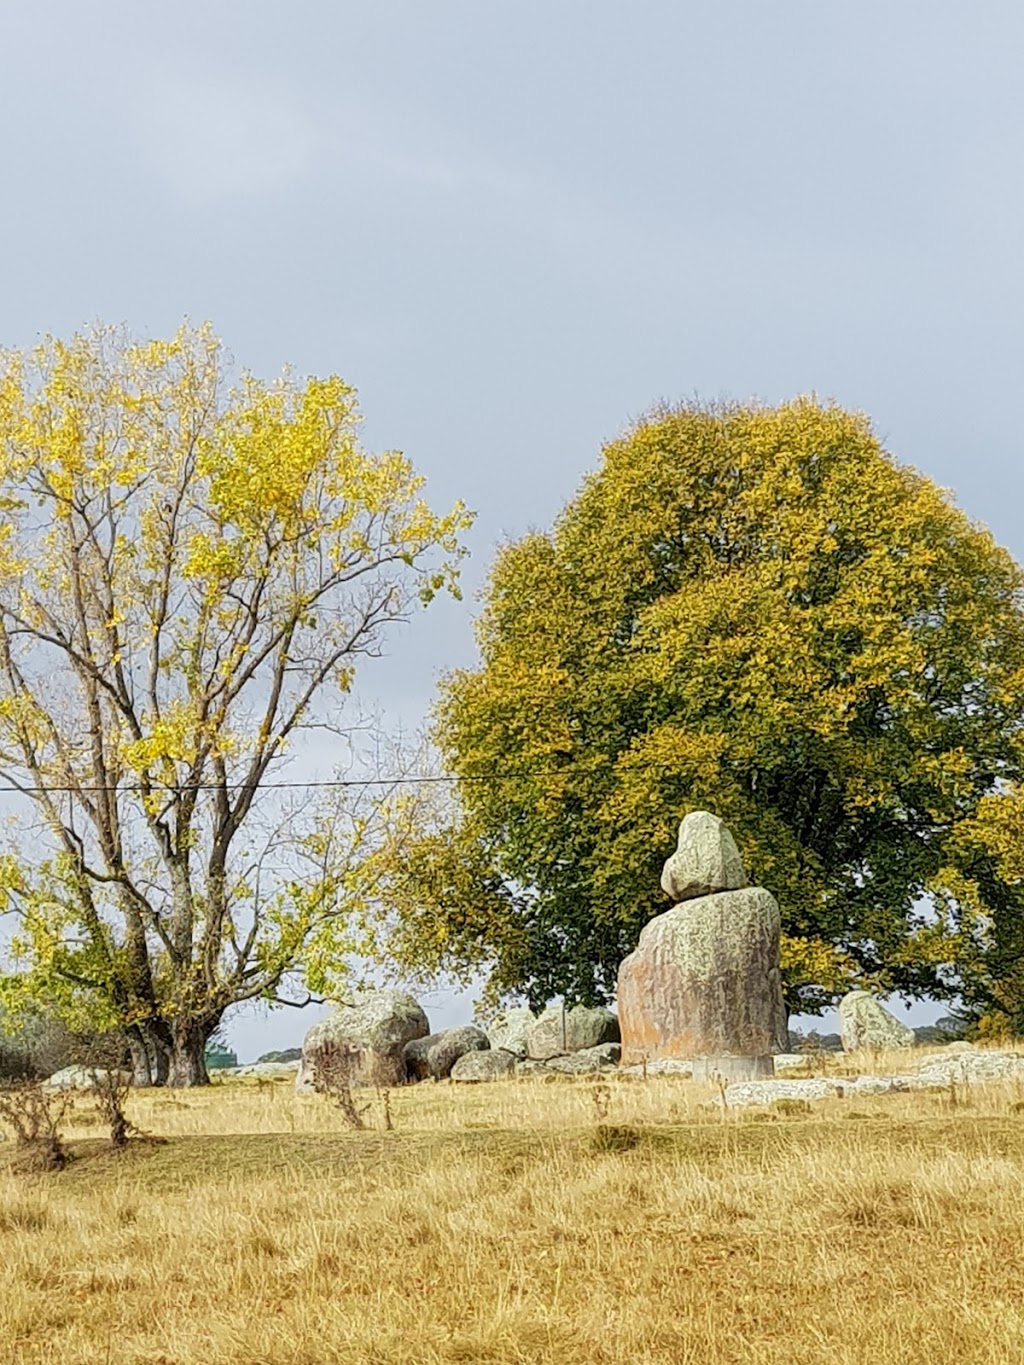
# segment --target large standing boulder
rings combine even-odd
[[[742,860],[732,835],[720,818],[706,811],[694,811],[686,816],[679,827],[677,849],[665,863],[661,880],[662,889],[676,903],[725,891],[743,888],[747,883]]]
[[[529,1031],[536,1022],[536,1017],[528,1006],[520,1006],[509,1009],[497,1017],[486,1031],[492,1049],[502,1049],[521,1059],[527,1057],[527,1038]]]
[[[776,900],[765,890],[757,887],[731,890],[688,900],[648,922],[642,931],[636,950],[621,963],[618,981],[618,1007],[624,1065],[670,1058],[694,1059],[727,1076],[771,1072],[770,1054],[788,1051],[787,1017],[779,967],[780,914]]]
[[[404,1048],[408,1042],[429,1034],[429,1023],[423,1010],[411,995],[391,988],[357,993],[349,1003],[338,1005],[331,1015],[315,1024],[307,1033],[303,1043],[302,1060],[295,1088],[301,1092],[317,1088],[317,1065],[326,1062],[343,1067],[350,1085],[387,1087],[403,1084],[406,1079]]]
[[[468,1052],[489,1050],[490,1044],[485,1033],[474,1025],[454,1028],[413,1040],[405,1045],[404,1052],[408,1080],[447,1079],[456,1061]]]
[[[620,1038],[619,1022],[614,1013],[602,1007],[591,1008],[579,1005],[563,1012],[561,1004],[547,1008],[526,1033],[526,1050],[529,1058],[542,1061],[558,1056],[596,1047],[606,1043],[617,1043]]]
[[[848,1052],[863,1049],[899,1049],[912,1047],[916,1041],[913,1030],[896,1019],[870,992],[855,989],[844,996],[838,1005],[843,1049]]]
[[[458,1083],[474,1083],[490,1081],[512,1076],[516,1066],[516,1060],[512,1053],[499,1049],[491,1049],[484,1051],[472,1051],[463,1054],[453,1066],[450,1075],[452,1081]]]

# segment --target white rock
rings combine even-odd
[[[642,1063],[636,1063],[619,1068],[620,1074],[641,1076],[645,1074],[649,1076],[668,1075],[677,1075],[688,1078],[693,1074],[693,1063],[691,1059],[668,1058],[650,1061],[645,1067]]]
[[[246,1064],[241,1066],[228,1068],[220,1068],[211,1072],[211,1076],[239,1078],[266,1078],[270,1079],[279,1077],[294,1076],[299,1068],[300,1064],[298,1060],[289,1062],[270,1062]]]
[[[775,1054],[773,1060],[776,1071],[804,1068],[812,1060],[808,1055],[795,1053]]]
[[[952,1083],[973,1084],[1010,1079],[1024,1079],[1024,1056],[1014,1051],[976,1051],[928,1058],[920,1069],[919,1078],[924,1084],[945,1085]]]
[[[80,1065],[72,1065],[54,1073],[43,1082],[43,1089],[54,1090],[92,1089],[94,1085],[94,1074],[101,1077],[107,1074],[104,1068],[91,1068]],[[122,1071],[117,1073],[125,1084],[130,1084],[132,1079],[131,1073]]]
[[[786,1099],[799,1099],[809,1101],[833,1098],[842,1094],[844,1086],[840,1081],[823,1078],[808,1079],[780,1079],[740,1082],[728,1086],[725,1091],[725,1103],[731,1107],[743,1107],[757,1105],[769,1105],[777,1100]]]

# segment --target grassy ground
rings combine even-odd
[[[1024,1098],[1011,1087],[830,1102],[809,1113],[722,1113],[712,1093],[681,1079],[510,1083],[484,1087],[420,1086],[391,1095],[395,1131],[348,1132],[326,1099],[294,1097],[287,1083],[136,1097],[132,1116],[168,1142],[112,1154],[86,1112],[72,1118],[72,1164],[56,1175],[17,1177],[0,1162],[0,1360],[5,1365],[444,1365],[452,1362],[737,1365],[1007,1365],[1024,1359]]]

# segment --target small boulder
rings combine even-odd
[[[899,1021],[869,992],[855,989],[842,998],[838,1007],[841,1026],[841,1034],[844,1051],[849,1052],[861,1049],[900,1049],[913,1047],[915,1040],[913,1030]]]
[[[468,1052],[489,1050],[490,1044],[485,1033],[474,1025],[454,1028],[413,1040],[405,1045],[404,1054],[408,1079],[416,1081],[430,1079],[439,1080],[448,1078],[456,1061]]]
[[[621,1054],[621,1046],[617,1043],[604,1043],[597,1046],[580,1050],[566,1055],[554,1057],[539,1065],[548,1073],[571,1075],[592,1073],[617,1069]]]
[[[554,1057],[596,1047],[606,1043],[620,1042],[619,1022],[615,1014],[603,1007],[576,1006],[563,1012],[562,1005],[548,1006],[526,1035],[527,1054],[531,1059],[544,1061]]]
[[[495,1019],[487,1030],[487,1035],[492,1049],[501,1049],[510,1053],[519,1058],[525,1058],[527,1054],[527,1036],[538,1019],[527,1005],[509,1009]]]
[[[721,819],[708,811],[694,811],[685,817],[679,828],[677,848],[664,865],[661,881],[662,889],[676,903],[725,891],[740,889],[748,885],[741,857],[732,835]]]
[[[450,1078],[455,1083],[476,1083],[495,1080],[511,1076],[515,1069],[516,1060],[512,1053],[499,1049],[490,1049],[485,1051],[469,1051],[460,1056],[451,1069]]]
[[[399,990],[383,989],[356,993],[349,1003],[338,1005],[331,1015],[315,1024],[306,1035],[303,1045],[302,1061],[295,1087],[301,1093],[317,1087],[316,1074],[318,1064],[335,1062],[345,1067],[349,1083],[354,1086],[393,1086],[405,1083],[406,1071],[403,1050],[408,1041],[430,1034],[426,1015],[412,996]]]

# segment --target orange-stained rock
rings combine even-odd
[[[641,933],[637,949],[621,963],[618,980],[618,1009],[624,1065],[670,1058],[741,1057],[757,1058],[788,1050],[787,1019],[779,968],[780,917],[777,902],[766,890],[754,887],[727,891],[686,901],[647,923]]]

